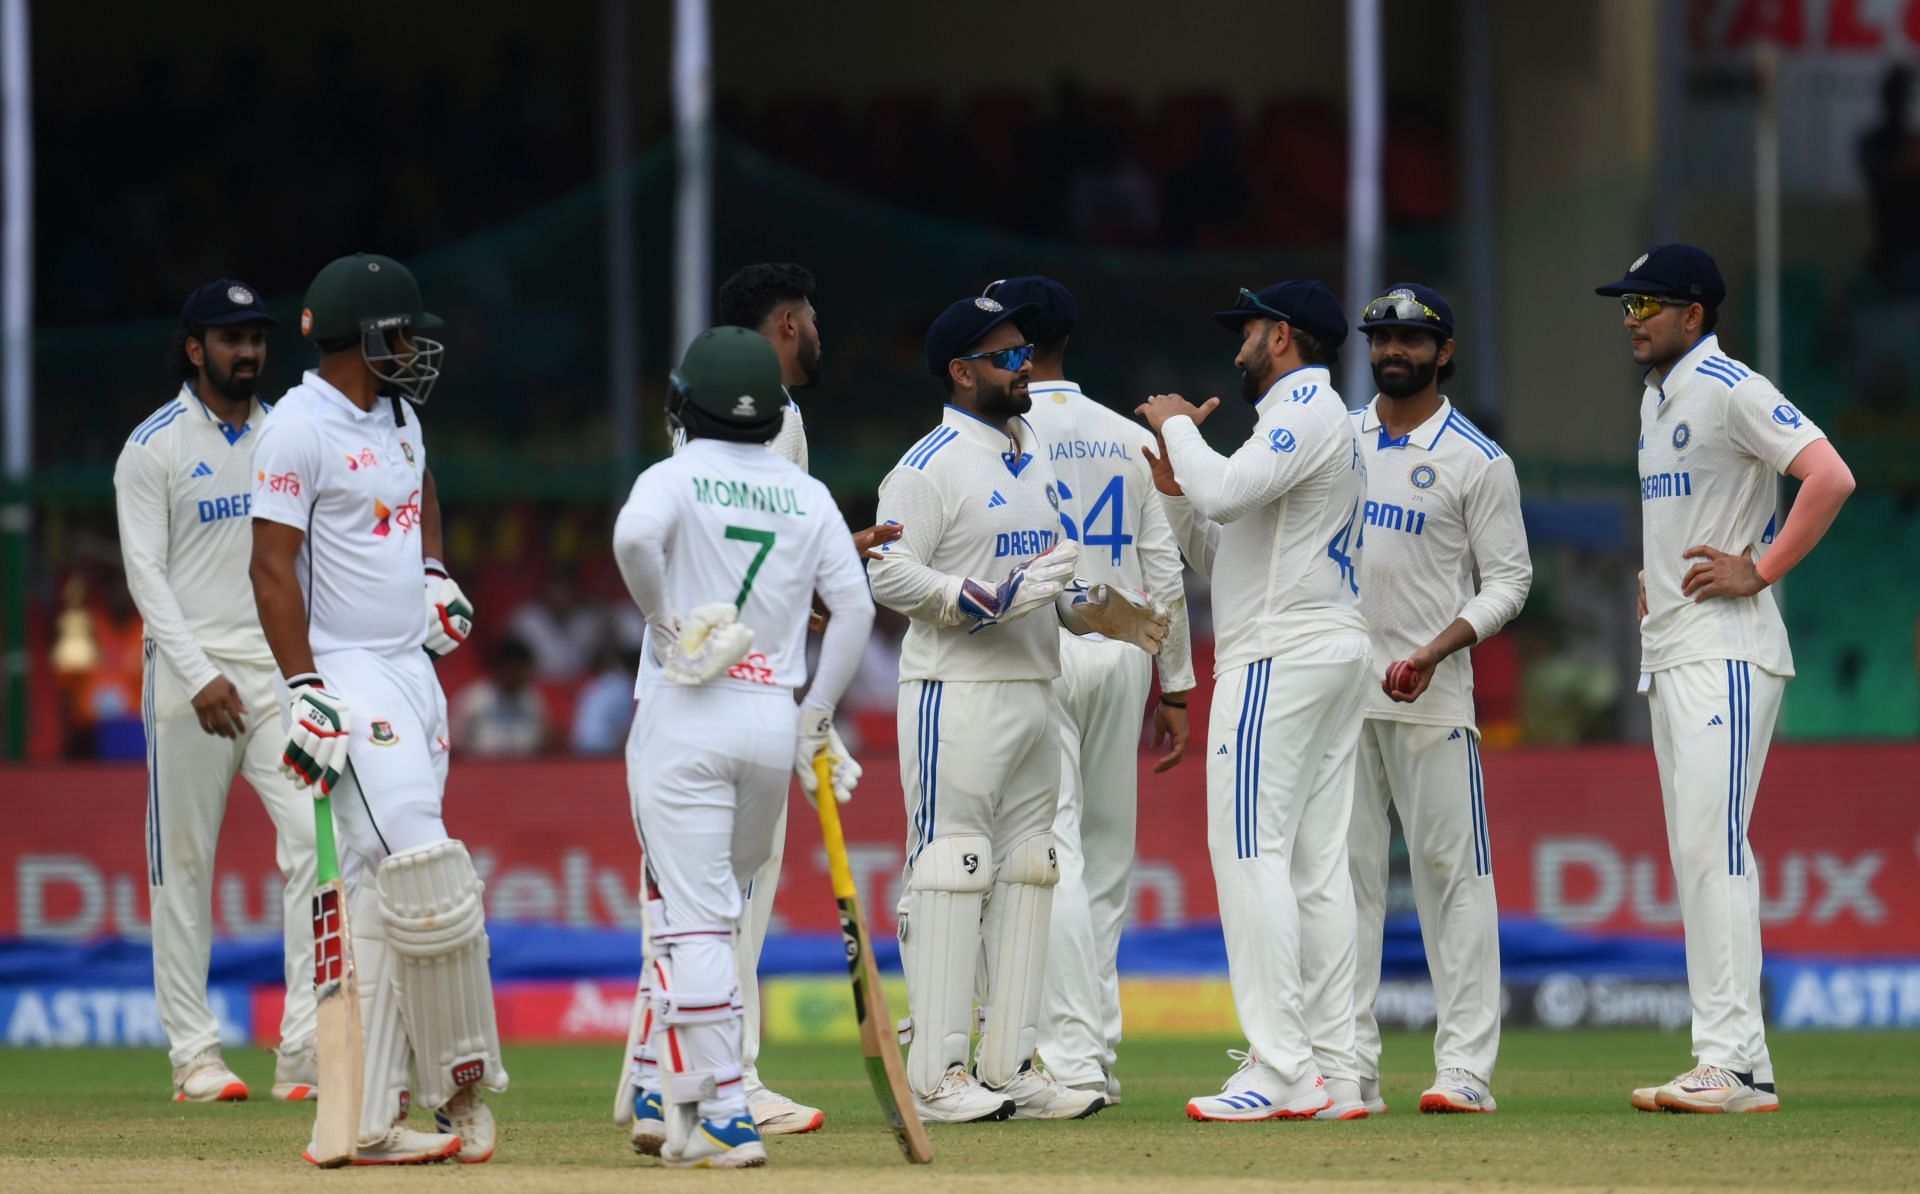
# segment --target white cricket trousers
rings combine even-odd
[[[1218,676],[1211,709],[1208,751],[1208,838],[1228,956],[1230,984],[1241,1025],[1254,1054],[1291,1083],[1321,1077],[1358,1079],[1353,1020],[1356,918],[1347,844],[1365,688],[1371,673],[1371,651],[1364,633],[1318,636],[1275,657],[1232,669]]]
[[[1060,878],[1054,889],[1039,1048],[1054,1079],[1074,1087],[1101,1084],[1115,1065],[1122,1029],[1116,957],[1128,910],[1129,885],[1135,850],[1138,790],[1138,754],[1145,702],[1151,686],[1152,658],[1129,643],[1077,635],[1061,631],[1061,676],[1053,684],[1062,715],[1056,723],[1061,755],[1059,807],[1053,824]]]
[[[1363,1077],[1378,1078],[1382,1043],[1373,1008],[1380,983],[1390,844],[1389,802],[1398,811],[1407,841],[1415,902],[1436,1002],[1435,1068],[1462,1068],[1490,1083],[1499,1044],[1501,985],[1497,911],[1477,730],[1368,718],[1362,727],[1349,848],[1358,923],[1358,952],[1355,997],[1356,1054]]]
[[[207,983],[213,932],[212,901],[216,847],[234,775],[243,774],[265,806],[276,830],[276,864],[284,881],[280,899],[284,944],[283,975],[287,992],[280,1029],[283,1052],[292,1053],[310,1044],[315,1028],[310,907],[316,867],[312,800],[277,770],[287,737],[275,695],[275,670],[268,666],[214,660],[222,675],[234,684],[247,711],[243,735],[233,740],[204,732],[191,705],[193,696],[150,639],[145,643],[143,701],[148,765],[146,841],[157,1009],[170,1043],[170,1063],[178,1067],[219,1042],[218,1022],[208,1002]],[[241,908],[247,907],[254,893],[242,891]]]
[[[351,891],[372,880],[381,863],[392,854],[449,840],[441,814],[451,750],[446,701],[430,657],[419,651],[389,655],[356,649],[316,655],[314,665],[329,689],[348,703],[351,727],[348,760],[331,801],[341,848],[341,872]],[[356,937],[373,927],[355,921]]]
[[[1754,803],[1787,679],[1738,660],[1688,663],[1653,673],[1649,692],[1655,753],[1660,777],[1670,854],[1681,908],[1693,1019],[1693,1050],[1699,1061],[1772,1082],[1774,1077],[1765,1039],[1761,985],[1760,887],[1758,869],[1747,840]]]

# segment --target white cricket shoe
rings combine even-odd
[[[497,1132],[494,1117],[482,1098],[477,1084],[469,1084],[459,1088],[450,1100],[434,1114],[440,1132],[459,1138],[460,1145],[455,1159],[464,1164],[484,1163],[492,1158],[495,1151]]]
[[[1115,1106],[1121,1104],[1121,1084],[1116,1074],[1111,1070],[1105,1070],[1105,1096],[1108,1107]]]
[[[271,1093],[273,1098],[283,1101],[304,1101],[317,1099],[317,1059],[314,1042],[310,1039],[292,1051],[284,1050],[276,1051],[275,1078]]]
[[[1330,1078],[1324,1080],[1324,1088],[1331,1101],[1329,1105],[1314,1114],[1313,1118],[1324,1120],[1350,1120],[1367,1118],[1370,1113],[1359,1082],[1353,1079]]]
[[[932,1123],[967,1123],[1004,1120],[1013,1114],[1015,1107],[1013,1100],[985,1086],[972,1077],[961,1064],[950,1067],[933,1093],[925,1098],[915,1096],[916,1108],[922,1121]]]
[[[1771,1083],[1757,1084],[1750,1075],[1703,1063],[1669,1083],[1653,1090],[1653,1100],[1658,1110],[1681,1113],[1731,1113],[1770,1112],[1780,1110],[1780,1101]],[[1642,1091],[1635,1090],[1634,1105],[1641,1108]]]
[[[818,1130],[824,1124],[824,1113],[820,1109],[806,1105],[769,1089],[759,1081],[757,1071],[747,1074],[746,1093],[749,1111],[759,1135],[802,1134]]]
[[[1371,1117],[1384,1114],[1389,1110],[1381,1093],[1379,1079],[1375,1077],[1359,1079],[1361,1097]]]
[[[449,1160],[460,1151],[462,1142],[457,1136],[420,1132],[405,1127],[404,1122],[396,1121],[379,1141],[370,1144],[364,1141],[360,1142],[350,1164],[359,1166],[417,1165]],[[309,1163],[316,1164],[311,1143],[303,1155]]]
[[[636,1154],[659,1157],[667,1136],[663,1100],[660,1092],[636,1088],[630,1138],[631,1146]]]
[[[664,1166],[672,1168],[749,1168],[766,1166],[767,1154],[751,1119],[744,1114],[718,1120],[701,1119],[684,1148],[678,1152],[664,1147],[660,1155]]]
[[[1453,1067],[1439,1069],[1433,1086],[1422,1093],[1418,1109],[1425,1114],[1464,1113],[1490,1113],[1497,1110],[1497,1104],[1486,1082],[1465,1069]]]
[[[1106,1106],[1104,1092],[1065,1086],[1028,1061],[1005,1087],[987,1089],[1014,1101],[1013,1119],[1045,1120],[1086,1118],[1096,1114]]]
[[[204,1050],[182,1066],[174,1067],[172,1074],[172,1097],[175,1102],[245,1101],[250,1095],[243,1081],[226,1066],[217,1045]]]
[[[1228,1050],[1229,1057],[1241,1063],[1239,1069],[1223,1084],[1220,1094],[1197,1096],[1187,1102],[1186,1111],[1188,1118],[1198,1121],[1221,1122],[1248,1122],[1275,1119],[1309,1119],[1333,1104],[1319,1075],[1301,1082],[1289,1083],[1275,1070],[1248,1051]]]

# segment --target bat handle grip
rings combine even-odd
[[[831,756],[824,749],[814,757],[814,769],[817,782],[816,801],[822,833],[827,852],[832,887],[836,899],[845,899],[856,894],[838,810],[838,802],[832,784]]]

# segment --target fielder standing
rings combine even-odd
[[[283,894],[285,1000],[272,1094],[282,1100],[306,1100],[315,1094],[315,1009],[309,905],[316,871],[310,801],[278,771],[282,738],[275,710],[273,661],[244,581],[249,551],[253,453],[270,406],[254,397],[267,352],[267,329],[276,324],[249,286],[222,278],[195,289],[185,302],[174,364],[182,385],[177,395],[137,427],[123,448],[115,469],[116,508],[127,581],[145,626],[143,713],[148,749],[147,852],[157,1009],[169,1038],[175,1101],[243,1100],[248,1088],[221,1060],[218,1026],[206,990],[212,935],[211,899],[216,844],[234,776],[244,773],[275,823],[277,864],[286,882]]]
[[[846,525],[826,488],[792,462],[763,448],[784,426],[779,361],[766,339],[742,327],[721,327],[697,337],[674,378],[668,409],[685,434],[685,448],[640,476],[615,528],[615,552],[631,592],[650,626],[651,651],[643,655],[639,711],[628,748],[629,780],[649,878],[652,1055],[658,1060],[667,1131],[659,1153],[669,1167],[753,1167],[767,1159],[749,1109],[742,1003],[755,974],[732,944],[748,930],[746,896],[784,827],[788,774],[830,747],[834,705],[859,666],[874,610]],[[794,692],[806,682],[805,644],[809,599],[817,591],[831,613],[819,665],[796,723]]]
[[[1190,1119],[1364,1118],[1353,1041],[1355,914],[1347,848],[1356,756],[1371,655],[1359,604],[1366,470],[1351,421],[1330,376],[1348,326],[1337,299],[1318,281],[1292,281],[1241,293],[1238,306],[1215,317],[1242,335],[1243,396],[1258,412],[1254,432],[1230,458],[1214,453],[1197,429],[1220,399],[1196,407],[1177,395],[1154,395],[1139,410],[1163,442],[1155,475],[1188,561],[1212,578],[1218,656],[1208,749],[1208,835],[1236,1008],[1251,1047],[1218,1095],[1197,1096],[1186,1104]]]
[[[1353,415],[1368,468],[1361,598],[1375,661],[1394,661],[1377,691],[1369,687],[1348,845],[1360,935],[1354,1005],[1361,1097],[1373,1114],[1387,1110],[1379,1088],[1381,1040],[1373,1009],[1379,986],[1391,838],[1388,803],[1398,810],[1408,846],[1413,890],[1436,1000],[1435,1081],[1419,1098],[1422,1112],[1492,1112],[1497,1106],[1489,1088],[1499,1042],[1501,989],[1497,910],[1468,649],[1502,628],[1523,607],[1532,576],[1513,461],[1439,392],[1454,370],[1453,312],[1443,296],[1423,285],[1399,285],[1365,307],[1360,326],[1369,342],[1376,397]]]
[[[400,1164],[447,1159],[484,1162],[494,1153],[495,1126],[478,1088],[507,1089],[494,1010],[480,882],[465,845],[448,837],[441,814],[450,751],[446,703],[431,660],[456,648],[471,632],[473,610],[440,564],[441,517],[418,415],[439,376],[440,344],[423,336],[442,322],[423,310],[418,286],[404,266],[389,257],[358,253],[325,266],[308,289],[301,330],[321,351],[320,363],[283,397],[256,450],[251,575],[263,629],[290,692],[286,764],[299,784],[332,790],[347,883],[365,1033],[365,1085],[356,1164]],[[416,1132],[404,1120],[410,1101],[435,1113],[444,1133]],[[418,1070],[409,1100],[409,1066]]]
[[[1697,1066],[1664,1085],[1634,1090],[1635,1108],[1684,1112],[1772,1112],[1780,1107],[1763,1025],[1759,877],[1747,837],[1772,731],[1793,665],[1786,631],[1770,588],[1818,543],[1854,486],[1850,470],[1823,434],[1766,379],[1723,352],[1714,331],[1726,287],[1712,256],[1692,245],[1667,243],[1642,253],[1621,280],[1596,288],[1596,294],[1620,297],[1634,361],[1645,368],[1638,450],[1645,560],[1641,580],[1642,691],[1649,696],[1656,756],[1685,938]],[[1795,476],[1804,483],[1785,525],[1778,523],[1776,477]]]
[[[1059,629],[1061,676],[1053,683],[1062,713],[1057,723],[1061,749],[1060,799],[1053,829],[1060,868],[1054,894],[1039,1049],[1053,1078],[1068,1087],[1103,1093],[1109,1105],[1120,1101],[1120,1084],[1114,1070],[1122,1030],[1116,955],[1127,912],[1138,805],[1138,741],[1154,664],[1131,644]],[[1028,421],[1039,435],[1055,473],[1067,534],[1080,544],[1077,579],[1147,592],[1172,615],[1165,646],[1158,658],[1162,695],[1152,714],[1156,738],[1168,747],[1154,770],[1166,772],[1183,758],[1188,737],[1187,700],[1194,685],[1180,554],[1139,445],[1138,425],[1090,398],[1064,375],[1064,352],[1080,308],[1067,288],[1050,278],[1029,275],[993,283],[984,294],[1008,306],[1033,305],[1037,310],[1020,325],[1034,340]]]
[[[879,515],[905,530],[868,568],[876,600],[912,619],[901,655],[899,718],[902,778],[909,819],[907,883],[899,924],[915,1041],[905,1066],[923,1118],[936,1124],[1006,1118],[1076,1118],[1104,1107],[1104,1091],[1070,1091],[1034,1066],[1057,855],[1053,834],[1060,764],[1052,683],[1060,672],[1057,626],[1102,630],[1154,652],[1166,632],[1166,611],[1107,585],[1085,595],[1070,591],[1078,548],[1061,534],[1060,499],[1043,444],[1027,421],[1031,345],[1018,323],[1039,313],[982,297],[955,301],[934,321],[926,340],[926,362],[949,398],[942,422],[911,448],[880,485]],[[968,1072],[976,970],[984,944],[987,982],[977,1078]]]

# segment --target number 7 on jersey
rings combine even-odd
[[[755,582],[756,578],[777,540],[776,532],[730,525],[725,528],[725,539],[758,543],[758,549],[745,574],[742,585],[734,603],[737,609],[743,609]]]

